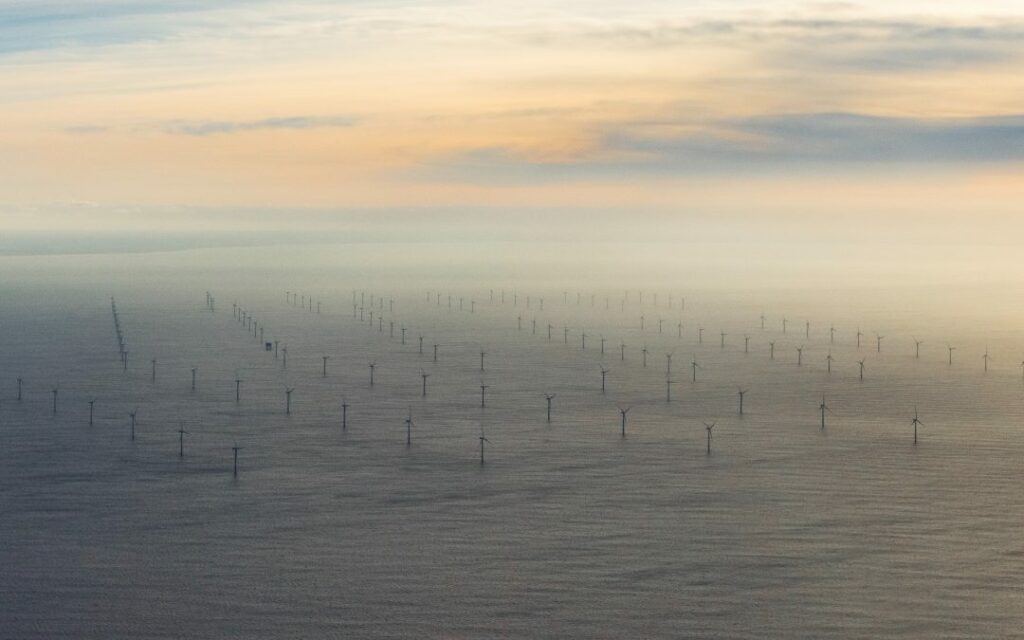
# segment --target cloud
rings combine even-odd
[[[247,121],[175,121],[167,123],[161,126],[161,130],[167,133],[194,136],[203,136],[272,129],[285,130],[297,130],[334,127],[350,127],[355,125],[356,121],[353,117],[321,117],[293,116],[291,117],[278,117]]]
[[[684,118],[625,122],[605,126],[595,133],[595,142],[573,158],[552,159],[515,148],[494,146],[475,148],[438,160],[430,168],[417,170],[417,176],[490,183],[543,182],[653,176],[677,176],[788,171],[832,171],[859,168],[934,165],[974,165],[988,163],[1024,162],[1024,114],[989,118],[925,119],[882,117],[851,113],[808,113],[693,122]]]

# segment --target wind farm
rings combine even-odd
[[[760,328],[763,300],[733,302],[725,311],[717,293],[687,291],[686,326],[721,325],[720,340],[707,344],[698,332],[661,332],[635,319],[658,312],[652,292],[641,306],[638,290],[580,289],[581,299],[606,298],[619,304],[588,306],[552,287],[494,283],[515,295],[489,297],[486,288],[451,289],[452,307],[436,304],[437,286],[417,290],[308,287],[290,277],[280,291],[229,280],[223,288],[210,281],[154,296],[141,285],[117,287],[117,332],[110,328],[109,291],[73,294],[86,338],[75,348],[40,350],[34,345],[51,340],[60,328],[17,313],[28,300],[4,306],[4,324],[29,339],[4,344],[11,363],[0,408],[5,482],[15,487],[32,475],[34,450],[60,462],[59,469],[105,469],[112,475],[94,490],[106,494],[133,477],[157,481],[147,503],[159,504],[183,490],[228,505],[266,483],[285,485],[308,496],[287,509],[299,515],[344,490],[336,520],[347,521],[376,501],[417,488],[417,517],[444,527],[431,513],[447,504],[455,486],[473,496],[471,513],[495,508],[497,496],[555,483],[587,491],[601,487],[624,514],[646,507],[642,486],[669,495],[693,496],[725,482],[738,484],[712,522],[746,523],[750,516],[740,505],[750,483],[778,482],[817,486],[810,502],[823,509],[838,486],[834,469],[882,488],[921,477],[946,479],[948,466],[982,472],[996,455],[999,469],[1019,467],[1021,401],[1020,348],[994,331],[979,335],[944,332],[925,315],[900,327],[881,310],[829,308],[817,324],[835,323],[836,332],[782,332],[782,326]],[[518,327],[526,296],[550,301],[536,315],[542,326],[562,326],[580,341],[555,341]],[[858,326],[883,326],[892,348],[870,351],[870,370],[856,344]],[[941,345],[954,343],[986,355],[988,367],[959,365]],[[906,434],[909,411],[927,413],[927,439]],[[681,382],[672,378],[672,355],[679,351],[691,357]],[[382,321],[407,328],[424,339],[403,342],[400,332],[380,331]],[[586,334],[602,336],[620,349],[583,348]],[[209,309],[202,298],[206,291],[242,310]],[[796,354],[796,358],[751,357],[777,348]],[[305,305],[290,303],[286,291],[307,291]],[[791,296],[789,315],[809,315],[805,307]],[[645,361],[650,352],[664,354],[664,368]],[[577,504],[558,490],[551,505]],[[129,341],[138,357],[126,363],[121,355]],[[659,299],[681,299],[685,291],[667,289]],[[773,500],[788,500],[786,488],[766,493]],[[727,332],[746,336],[742,343],[723,340]],[[954,482],[943,500],[956,504]],[[699,561],[681,547],[682,563]],[[961,446],[967,424],[973,447]],[[265,331],[254,340],[250,320]],[[750,389],[756,390],[756,403],[743,402]],[[851,526],[844,535],[857,536],[863,525]],[[790,544],[811,544],[795,533]],[[478,301],[459,310],[457,299]],[[799,507],[800,518],[816,517]]]

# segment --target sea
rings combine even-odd
[[[482,246],[463,243],[370,243],[188,248],[168,251],[0,256],[0,638],[1004,638],[1024,636],[1024,277],[908,278],[896,268],[840,273],[734,259],[731,266],[672,257],[686,248],[629,246],[512,242]]]

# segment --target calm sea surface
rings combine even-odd
[[[1021,286],[888,283],[786,286],[785,277],[756,286],[738,275],[707,282],[686,271],[647,271],[646,262],[573,267],[556,245],[543,259],[517,259],[518,247],[502,247],[497,262],[482,248],[360,246],[185,251],[159,254],[0,258],[0,638],[277,638],[288,637],[417,638],[943,638],[1020,636],[1024,614],[1024,318]],[[248,311],[280,350],[277,358],[233,316],[232,303]],[[114,295],[130,353],[125,370],[115,340],[110,298]],[[320,302],[319,314],[285,300],[288,291]],[[239,477],[232,477],[233,446],[239,446]],[[914,407],[923,423],[913,443]],[[137,413],[135,441],[130,440],[130,412]],[[480,463],[480,433],[486,434],[485,465]],[[216,311],[205,308],[207,290],[216,298]],[[705,423],[715,423],[709,455]],[[630,408],[624,438],[620,408]],[[544,395],[554,394],[550,424]],[[821,430],[822,396],[830,410]]]

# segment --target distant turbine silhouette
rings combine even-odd
[[[422,387],[422,397],[426,397],[427,393],[427,378],[431,376],[421,369]]]
[[[370,371],[370,386],[373,387],[374,385],[374,374],[376,365],[375,361],[368,364]]]
[[[775,341],[771,341],[769,342],[770,352],[770,360],[774,360]]]
[[[825,400],[825,396],[823,394],[821,403],[819,406],[821,417],[821,430],[824,430],[826,426],[826,412],[830,414],[833,413],[827,405]]]
[[[707,455],[711,455],[711,449],[712,431],[716,424],[715,422],[710,423],[704,422],[705,427],[707,435],[707,447],[706,451]]]
[[[183,449],[184,435],[190,433],[184,429],[184,425],[183,421],[180,425],[178,432],[179,434],[179,457],[183,458],[184,454]]]
[[[602,366],[600,370],[601,372],[601,391],[603,395],[606,391],[606,375],[611,371]]]
[[[485,459],[484,455],[485,451],[485,443],[489,443],[489,440],[485,436],[483,427],[481,424],[481,433],[479,437],[480,447],[480,462],[481,466],[485,464]]]
[[[624,408],[620,406],[618,408],[621,415],[621,437],[625,438],[626,432],[626,427],[627,415],[632,407],[628,407]]]
[[[692,382],[696,382],[696,376],[698,368],[703,368],[695,361],[695,356],[691,363],[692,367]]]
[[[286,387],[285,391],[286,395],[286,415],[290,415],[290,405],[291,395],[295,388],[290,388]]]
[[[920,347],[923,343],[924,342],[919,340],[915,338],[914,337],[915,349],[915,359],[919,359],[920,355]]]
[[[744,416],[744,397],[748,390],[738,386],[739,406],[739,414]]]
[[[238,474],[238,452],[242,448],[236,445],[232,447],[233,453],[233,477],[237,478]]]
[[[876,347],[876,351],[880,353],[881,346],[881,342],[884,337],[884,336],[877,334],[876,335],[876,341],[877,346]]]
[[[953,352],[957,348],[952,346],[947,345],[948,355],[948,364],[952,366],[952,360]]]
[[[912,421],[914,432],[914,444],[916,445],[918,441],[918,427],[919,425],[923,426],[925,424],[919,420],[917,407],[915,405],[915,412]]]
[[[551,421],[551,417],[552,401],[556,396],[556,394],[546,394],[545,396],[547,404],[547,422],[550,423]]]
[[[485,395],[486,389],[490,386],[481,381],[480,387],[481,391],[481,396],[480,407],[485,409]]]
[[[827,369],[827,373],[831,374],[832,367],[832,363],[834,359],[830,351],[826,357]]]
[[[988,373],[988,366],[990,358],[989,351],[988,353],[988,348],[986,345],[986,349],[984,354],[982,358],[984,362],[984,372]]]

